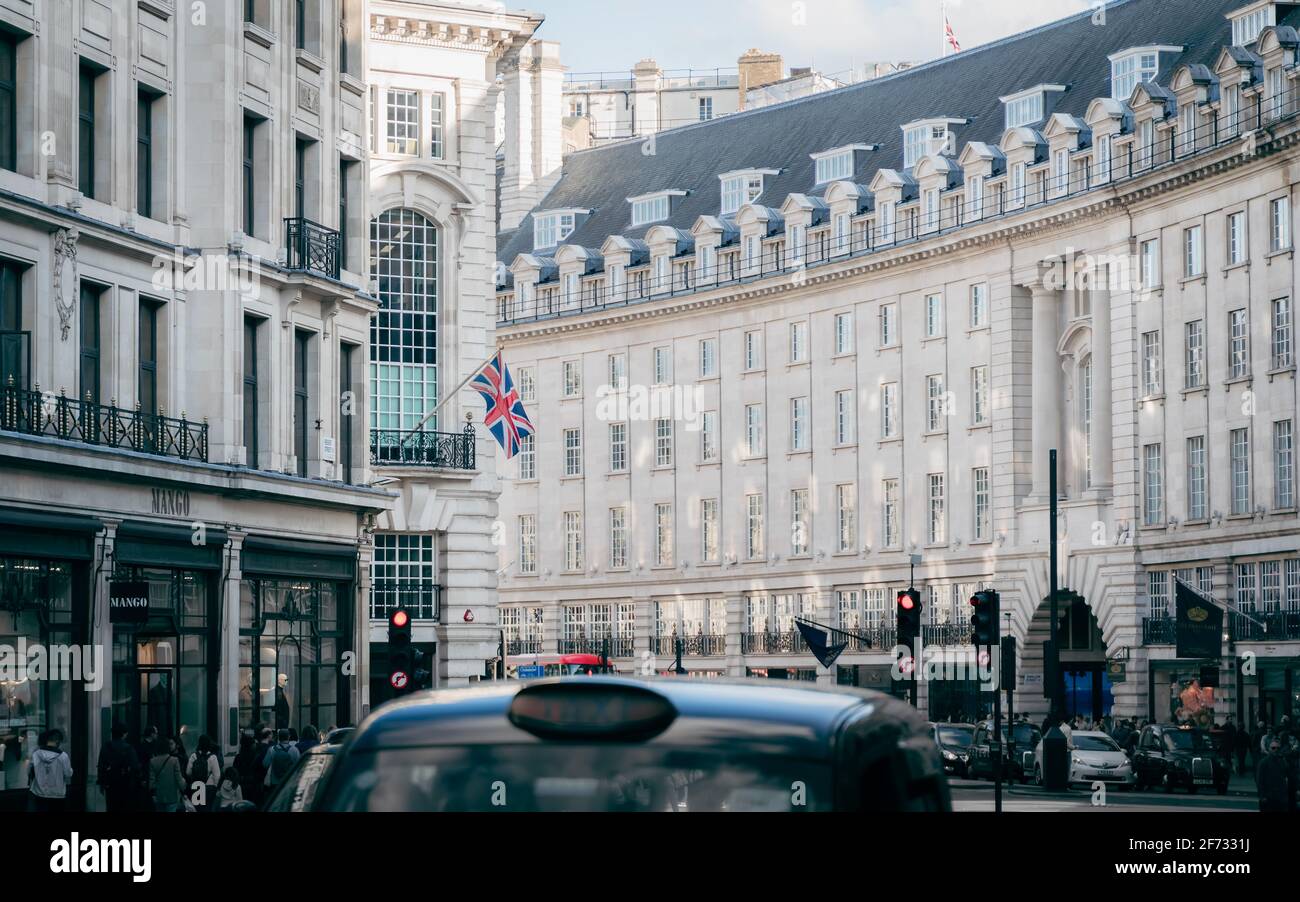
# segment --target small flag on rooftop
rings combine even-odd
[[[951,48],[952,52],[956,53],[961,51],[961,47],[956,37],[950,22],[947,17],[945,11],[944,18],[944,28],[946,45]]]

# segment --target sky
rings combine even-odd
[[[570,72],[627,71],[641,58],[654,58],[663,69],[735,67],[737,57],[750,47],[783,54],[785,66],[812,66],[830,75],[878,61],[924,61],[940,56],[941,21],[940,0],[634,0],[522,0],[505,4],[511,9],[528,9],[546,16],[537,37],[561,43],[561,59]],[[1095,7],[1097,0],[947,0],[948,18],[963,50]]]

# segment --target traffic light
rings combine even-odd
[[[999,594],[992,590],[982,590],[975,593],[970,599],[971,610],[972,644],[976,646],[991,646],[999,644]]]
[[[412,668],[410,686],[411,690],[416,690],[430,688],[431,673],[422,666],[427,656],[418,646],[411,645],[412,659]]]
[[[921,632],[921,622],[922,606],[920,594],[914,587],[898,591],[896,609],[897,643],[912,646]]]
[[[399,607],[390,613],[388,628],[389,685],[393,692],[393,697],[399,697],[411,691],[414,687],[413,682],[416,671],[416,662],[415,651],[411,643],[412,635],[412,627],[409,613],[403,608]]]

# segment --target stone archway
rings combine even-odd
[[[1058,632],[1062,677],[1065,687],[1065,714],[1070,715],[1078,713],[1089,719],[1111,713],[1114,705],[1112,690],[1106,671],[1107,654],[1105,641],[1095,614],[1084,597],[1067,589],[1061,589],[1058,598]],[[1037,675],[1017,702],[1017,710],[1026,712],[1034,719],[1043,717],[1049,709],[1049,699],[1043,695],[1045,683],[1043,649],[1051,634],[1050,605],[1048,598],[1043,598],[1030,621],[1021,658],[1022,671],[1028,676]]]

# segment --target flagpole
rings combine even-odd
[[[1254,618],[1251,614],[1242,610],[1234,603],[1222,602],[1210,594],[1202,591],[1196,586],[1178,576],[1176,573],[1171,573],[1176,584],[1182,584],[1197,595],[1222,608],[1225,612],[1238,615],[1261,627],[1266,626],[1263,622]]]
[[[500,351],[501,347],[497,346],[491,355],[486,358],[450,392],[429,411],[422,418],[408,433],[413,434],[418,432],[429,420],[433,418],[444,405],[454,397],[473,379],[485,368]]]
[[[947,36],[946,0],[941,0],[941,20],[940,24],[941,38],[941,59],[946,58],[948,45]]]

